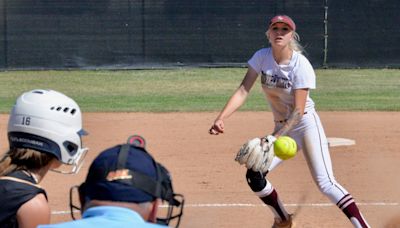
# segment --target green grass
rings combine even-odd
[[[97,71],[80,70],[64,71],[8,71],[0,72],[0,112],[5,114],[9,112],[15,100],[22,92],[37,88],[52,89],[62,92],[76,100],[84,112],[172,112],[219,111],[240,83],[247,69],[241,68],[182,68],[180,69],[158,70],[132,70],[110,71],[101,70]],[[324,70],[316,70],[317,78],[317,89],[312,91],[311,95],[320,111],[400,111],[400,70],[392,69],[378,69]],[[242,110],[252,110],[256,111],[269,110],[264,99],[258,80]]]
[[[317,70],[317,90],[311,94],[317,104],[319,110],[342,110],[377,111],[400,111],[400,70],[377,69],[371,70],[362,69],[364,70]]]

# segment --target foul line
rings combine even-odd
[[[235,203],[233,204],[193,204],[185,205],[185,207],[264,207],[267,205],[263,204],[249,204],[239,203]],[[335,204],[329,203],[294,203],[292,204],[284,204],[285,207],[327,207],[336,206]],[[357,205],[364,206],[400,206],[400,203],[395,202],[391,203],[379,202],[371,202],[369,203],[357,203]]]
[[[212,204],[185,204],[184,207],[187,208],[211,208],[232,207],[266,207],[266,205],[264,204],[256,204],[236,203],[232,203],[228,204],[222,203],[216,203]],[[285,207],[329,207],[336,206],[335,204],[329,203],[293,203],[291,204],[284,204]],[[400,203],[396,202],[373,202],[365,203],[359,202],[361,203],[357,203],[357,205],[362,206],[392,206],[396,207],[400,206]],[[59,215],[70,214],[70,211],[52,211],[51,214],[54,215]],[[78,211],[74,211],[74,213],[78,213]],[[168,207],[166,206],[159,206],[162,207]]]

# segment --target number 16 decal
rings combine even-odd
[[[22,119],[22,123],[20,124],[25,125],[30,125],[30,122],[31,118],[29,117],[23,117]]]

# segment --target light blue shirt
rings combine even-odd
[[[69,227],[78,228],[98,228],[102,227],[113,228],[160,228],[166,228],[166,226],[146,222],[138,213],[130,209],[121,207],[111,206],[98,206],[87,209],[82,215],[82,219],[63,223],[56,224],[42,225],[38,226],[38,228],[71,228]]]

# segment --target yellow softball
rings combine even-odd
[[[289,159],[295,156],[297,152],[297,145],[294,139],[288,136],[280,136],[274,143],[274,152],[276,156],[283,160]]]

